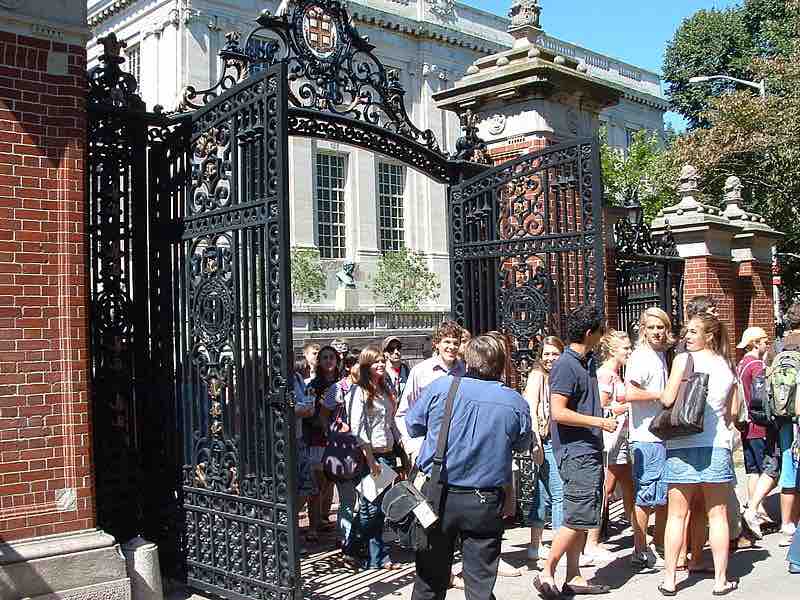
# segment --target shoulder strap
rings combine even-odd
[[[432,465],[430,487],[431,491],[429,495],[433,508],[438,514],[440,510],[442,494],[441,472],[445,456],[455,397],[461,382],[461,377],[455,376],[450,386],[445,406],[437,442],[437,446]]]

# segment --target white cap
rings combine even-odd
[[[768,336],[767,332],[762,327],[749,327],[743,332],[741,340],[737,347],[740,349],[746,349],[753,341],[763,338],[767,338]]]

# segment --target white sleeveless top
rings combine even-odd
[[[695,372],[709,373],[709,386],[704,415],[704,432],[667,441],[667,449],[676,449],[714,447],[732,449],[733,433],[726,425],[725,416],[728,410],[727,404],[731,389],[735,382],[735,378],[728,363],[722,356],[710,353],[700,352],[692,352]]]

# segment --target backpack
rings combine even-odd
[[[766,377],[763,371],[758,375],[754,376],[751,383],[750,394],[749,417],[751,422],[757,425],[764,426],[768,426],[773,421],[770,415],[769,396],[769,389]]]
[[[769,394],[768,408],[770,420],[781,419],[791,419],[797,417],[797,396],[800,390],[800,352],[796,349],[788,350],[784,349],[777,355],[768,371],[766,377]]]

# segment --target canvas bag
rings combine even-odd
[[[335,482],[348,481],[362,478],[368,471],[366,459],[357,437],[352,430],[352,426],[349,422],[353,404],[355,391],[357,386],[353,385],[350,389],[349,398],[349,403],[346,413],[339,416],[328,434],[327,443],[321,460],[324,473],[330,480]],[[348,423],[348,432],[342,432],[335,425],[340,422]],[[359,424],[359,429],[363,422]]]
[[[663,440],[674,439],[700,433],[704,430],[704,420],[705,408],[708,392],[709,374],[694,371],[694,361],[691,353],[687,353],[687,361],[675,403],[671,407],[663,409],[652,421],[649,427],[649,431]]]

